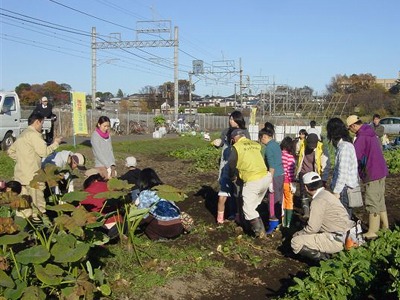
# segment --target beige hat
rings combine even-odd
[[[85,175],[87,177],[89,177],[93,175],[100,174],[98,169],[94,168],[86,170]]]
[[[85,164],[85,157],[80,153],[71,153],[71,157],[73,161],[77,164],[78,167],[83,167]]]
[[[125,166],[128,167],[136,167],[137,165],[137,161],[135,157],[131,156],[132,157],[127,157],[125,161],[126,161]]]
[[[346,122],[348,127],[353,124],[358,123],[356,122],[360,121],[359,117],[356,115],[351,115],[347,118]]]
[[[48,101],[47,97],[43,96],[45,97],[42,97],[41,101],[43,102],[44,101]]]

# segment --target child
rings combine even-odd
[[[133,202],[137,199],[139,192],[139,187],[138,183],[141,169],[137,168],[137,161],[135,157],[131,156],[127,157],[125,161],[125,165],[128,169],[129,170],[118,179],[125,180],[130,184],[134,184],[134,186],[132,189],[131,195],[131,199]]]
[[[305,141],[308,135],[306,129],[300,129],[298,134],[300,135],[296,138],[295,153],[296,157],[300,156],[299,155],[301,146]]]
[[[293,196],[296,190],[295,181],[295,158],[293,154],[293,140],[289,137],[285,137],[282,141],[280,145],[282,152],[282,161],[284,172],[283,202],[283,215],[282,226],[289,228],[291,221],[293,213]]]
[[[269,193],[269,227],[266,233],[270,234],[278,227],[280,219],[282,215],[283,186],[284,180],[284,172],[282,164],[282,155],[281,150],[279,145],[273,137],[274,131],[270,129],[264,129],[259,130],[259,137],[261,144],[265,145],[264,154],[263,154],[266,165],[268,170],[271,174],[273,178],[272,183],[268,189]]]

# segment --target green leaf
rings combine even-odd
[[[10,235],[4,235],[0,237],[0,245],[9,245],[21,243],[25,240],[24,239],[28,237],[29,235],[28,233],[24,232],[19,232],[18,234]]]
[[[11,277],[10,277],[2,270],[0,270],[0,286],[6,287],[8,288],[12,288],[16,285],[15,284]]]
[[[16,281],[16,288],[14,289],[7,288],[4,292],[4,297],[7,299],[17,300],[22,298],[21,297],[23,292],[27,286],[28,285],[24,282]]]
[[[115,178],[111,178],[107,183],[108,189],[112,191],[120,190],[124,190],[129,191],[133,188],[134,184],[130,184],[126,181]]]
[[[77,209],[76,208],[74,205],[73,205],[66,203],[65,204],[61,204],[52,206],[51,205],[47,205],[46,208],[48,210],[59,212],[63,212],[61,211],[67,212],[71,212]]]
[[[46,300],[46,295],[42,289],[36,286],[28,286],[24,291],[23,296],[21,300]]]
[[[57,243],[52,247],[51,252],[51,253],[54,257],[54,261],[60,263],[67,263],[76,262],[83,258],[88,252],[90,248],[89,244],[81,243],[78,244],[74,247],[66,247]]]
[[[187,197],[187,195],[181,190],[169,185],[164,184],[154,187],[153,190],[156,190],[159,197],[168,200],[176,202],[184,201]]]
[[[79,202],[85,199],[89,194],[88,192],[80,191],[75,191],[63,195],[61,199],[61,201],[67,202],[68,203]]]
[[[106,284],[103,284],[100,286],[100,290],[103,295],[108,296],[111,294],[111,290],[110,286]]]
[[[39,246],[34,246],[21,251],[16,254],[16,260],[22,264],[26,265],[31,263],[35,264],[39,264],[43,263],[49,259],[50,258],[50,254],[46,248],[42,245],[37,245]]]
[[[35,265],[34,267],[37,278],[42,282],[47,285],[54,286],[60,285],[62,281],[62,277],[60,277],[64,272],[61,268],[55,265],[49,264],[47,264],[45,268],[43,266],[39,265]]]
[[[26,219],[21,217],[15,216],[14,218],[14,222],[18,227],[21,231],[22,230],[26,227],[28,223],[27,223]]]

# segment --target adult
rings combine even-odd
[[[28,119],[28,126],[21,134],[9,149],[8,154],[16,163],[14,170],[14,179],[22,184],[22,194],[31,196],[32,200],[32,209],[28,209],[21,211],[17,211],[18,215],[27,218],[32,216],[35,221],[40,221],[39,216],[44,216],[46,203],[44,197],[43,191],[45,186],[44,183],[39,183],[39,188],[30,187],[30,183],[37,171],[40,170],[42,158],[46,157],[56,150],[63,138],[59,137],[56,137],[51,145],[47,146],[43,138],[41,133],[44,120],[44,116],[38,113],[32,113]]]
[[[347,212],[343,206],[332,193],[326,190],[323,186],[322,180],[319,174],[315,172],[308,172],[303,177],[303,181],[307,192],[312,197],[309,220],[304,228],[294,234],[291,242],[291,246],[294,253],[301,255],[315,261],[323,260],[327,258],[329,254],[340,252],[343,248],[347,232],[356,224],[349,218]]]
[[[349,206],[349,201],[347,193],[348,188],[355,188],[359,186],[358,165],[356,153],[346,125],[340,118],[331,118],[326,125],[328,139],[332,144],[336,150],[335,157],[335,161],[331,184],[331,189],[333,193],[341,202],[347,211],[350,218],[352,215],[352,210]]]
[[[269,206],[269,226],[267,231],[267,235],[271,233],[278,227],[282,214],[283,189],[284,183],[284,171],[282,161],[282,154],[280,146],[273,137],[274,135],[274,131],[270,129],[264,129],[259,130],[259,139],[261,143],[266,146],[263,149],[263,156],[267,169],[270,173],[273,178],[268,190]]]
[[[110,119],[106,116],[101,116],[98,120],[95,131],[92,133],[91,140],[92,149],[95,161],[95,168],[99,169],[100,173],[103,177],[107,179],[112,177],[116,177],[116,167],[111,138],[109,131],[110,131]]]
[[[296,168],[296,178],[298,179],[300,186],[300,196],[302,200],[302,205],[304,213],[304,217],[307,218],[309,214],[309,200],[307,196],[302,178],[304,174],[313,171],[317,173],[321,176],[324,185],[324,187],[328,179],[330,167],[329,155],[326,148],[320,140],[316,134],[312,133],[307,136],[305,143],[302,144],[300,148]]]
[[[34,113],[39,113],[43,115],[45,119],[51,119],[51,127],[49,132],[46,132],[46,141],[48,144],[52,143],[54,135],[54,123],[57,119],[57,116],[52,112],[53,107],[51,103],[50,104],[47,97],[42,97],[40,102],[35,108],[33,112]]]
[[[84,156],[80,153],[76,153],[66,150],[62,150],[64,151],[54,152],[47,157],[42,159],[42,168],[45,168],[46,164],[51,164],[55,165],[60,168],[64,171],[64,179],[59,183],[58,190],[56,187],[56,194],[58,194],[62,191],[63,192],[70,192],[74,191],[74,185],[73,180],[69,180],[71,176],[72,171],[78,168],[83,169],[85,168],[85,164],[86,160]]]
[[[319,140],[322,141],[321,133],[319,129],[316,128],[316,122],[317,121],[314,120],[310,121],[309,125],[310,125],[309,129],[307,129],[308,134],[315,134],[317,135]]]
[[[243,183],[242,195],[243,201],[243,210],[245,219],[249,221],[256,237],[261,238],[265,237],[265,230],[264,225],[257,210],[256,210],[263,198],[272,180],[272,176],[267,170],[264,160],[261,153],[261,146],[260,144],[245,137],[245,131],[241,129],[236,129],[231,132],[231,137],[233,144],[232,150],[228,160],[229,168],[229,175],[232,181],[235,181],[239,177]]]
[[[104,198],[99,198],[95,196],[100,193],[109,191],[107,183],[102,175],[100,174],[98,169],[93,168],[86,171],[85,174],[86,178],[83,184],[84,191],[88,193],[87,197],[82,201],[81,200],[80,205],[84,205],[85,209],[91,212],[99,212],[105,215],[109,213],[115,212],[115,214],[107,218],[105,221],[102,229],[104,230],[111,239],[115,238],[119,236],[118,226],[117,223],[123,222],[122,217],[116,213],[118,206],[115,202],[107,203],[108,199]]]
[[[180,209],[171,201],[159,197],[156,190],[151,189],[164,183],[161,180],[154,170],[150,168],[145,168],[140,172],[139,185],[140,193],[136,201],[137,206],[139,209],[146,208],[150,208],[149,214],[145,216],[141,223],[141,225],[146,235],[152,240],[176,238],[184,232],[184,228],[182,222]]]
[[[379,114],[374,114],[372,119],[372,123],[370,124],[375,133],[377,137],[381,140],[384,135],[384,126],[380,124],[380,120],[381,118]]]
[[[229,116],[229,127],[223,130],[221,134],[220,138],[216,139],[211,143],[218,148],[222,148],[220,163],[219,174],[218,180],[220,187],[218,194],[217,217],[217,224],[223,224],[225,217],[225,205],[228,198],[232,201],[229,202],[231,212],[235,211],[236,212],[233,208],[237,206],[233,183],[232,182],[229,177],[229,170],[228,161],[231,151],[232,144],[231,143],[231,134],[234,129],[240,129],[244,130],[246,138],[250,139],[250,134],[246,128],[246,124],[243,116],[240,111],[233,111]],[[235,218],[239,221],[239,215]]]
[[[141,170],[137,167],[137,161],[135,157],[131,156],[125,158],[125,167],[129,170],[124,174],[122,176],[118,178],[126,181],[130,184],[134,185],[132,189],[131,196],[131,200],[134,201],[136,200],[140,191],[139,188],[139,179]]]
[[[385,201],[385,180],[388,173],[388,169],[383,154],[382,148],[374,130],[367,124],[363,124],[357,115],[352,115],[347,118],[346,122],[349,129],[352,133],[356,134],[354,145],[358,162],[358,172],[361,179],[365,184],[365,201],[366,209],[369,214],[369,227],[368,232],[364,234],[364,238],[371,239],[377,237],[377,233],[380,228],[387,229],[389,226],[386,206]]]

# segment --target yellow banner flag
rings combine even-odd
[[[72,92],[73,115],[73,122],[74,134],[77,135],[87,135],[88,133],[87,128],[86,107],[86,96],[84,92]]]

